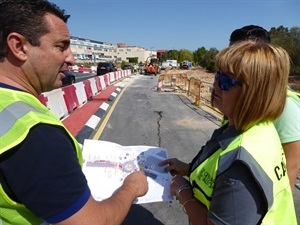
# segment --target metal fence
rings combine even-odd
[[[162,91],[185,93],[188,97],[194,101],[194,105],[198,106],[201,104],[210,107],[218,113],[223,114],[218,110],[211,106],[211,94],[213,83],[213,76],[209,75],[203,77],[203,79],[195,77],[189,77],[187,73],[182,73],[179,71],[174,72],[162,74],[158,77],[158,83],[157,90]]]

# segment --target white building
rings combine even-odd
[[[152,50],[149,50],[143,47],[135,46],[128,46],[124,43],[118,43],[117,46],[117,55],[118,55],[117,59],[119,62],[122,61],[126,61],[128,62],[130,58],[138,58],[137,62],[145,62],[149,56],[153,56],[156,57],[157,55],[156,51]]]
[[[105,61],[120,62],[124,61],[128,62],[130,58],[138,58],[138,62],[145,62],[149,56],[157,56],[157,52],[153,50],[149,50],[143,47],[133,46],[128,46],[124,43],[120,43],[115,46],[110,43],[106,42],[102,42],[79,37],[71,36],[71,42],[70,46],[77,63],[81,63],[85,62],[96,63],[101,61]]]

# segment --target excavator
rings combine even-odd
[[[153,57],[149,56],[146,60],[144,64],[144,73],[145,75],[150,74],[154,74],[155,76],[161,72],[160,70],[161,70],[158,64],[158,59],[155,57]]]

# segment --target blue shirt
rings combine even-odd
[[[0,156],[0,182],[7,194],[15,201],[23,204],[37,216],[43,219],[49,223],[58,223],[72,216],[84,206],[88,200],[91,194],[85,177],[79,164],[74,146],[66,131],[59,127],[46,124],[40,124],[33,127],[23,142]],[[19,89],[0,83],[0,87],[16,90],[20,90]]]

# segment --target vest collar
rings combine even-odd
[[[242,133],[242,132],[235,130],[237,129],[233,126],[228,127],[228,124],[227,124],[216,130],[217,131],[213,133],[212,138],[213,139],[215,138],[218,142],[222,150],[226,149],[231,142],[238,136]]]

